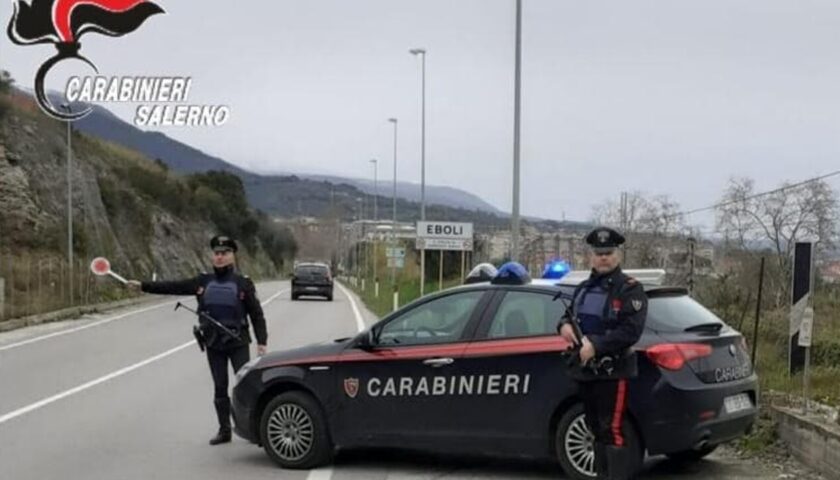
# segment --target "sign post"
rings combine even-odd
[[[442,290],[443,288],[443,275],[444,251],[442,250],[440,251],[439,252],[439,286],[438,291]]]
[[[422,252],[426,250],[436,250],[440,251],[439,266],[439,290],[443,285],[443,263],[444,251],[462,251],[462,278],[464,267],[464,252],[473,250],[473,223],[453,222],[419,221],[416,229],[417,233],[416,248]],[[425,272],[424,263],[421,259],[421,294],[422,296],[425,283]]]
[[[814,310],[810,307],[806,307],[803,313],[799,333],[798,346],[805,348],[805,354],[803,376],[804,411],[806,414],[809,410],[810,355],[814,317]]]
[[[461,273],[460,277],[463,281],[464,278],[465,270],[465,253],[462,249],[461,254]]]
[[[805,348],[801,346],[799,339],[802,334],[801,329],[805,311],[811,304],[811,292],[813,287],[814,269],[813,242],[796,242],[794,248],[792,278],[789,341],[789,374],[792,375],[803,369],[805,362]]]

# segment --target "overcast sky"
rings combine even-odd
[[[730,176],[752,176],[761,190],[781,183],[840,169],[840,3],[835,0],[608,1],[523,0],[522,213],[552,218],[587,219],[593,205],[628,189],[670,195],[687,210],[715,202]],[[90,32],[82,38],[82,53],[96,63],[102,75],[192,75],[191,103],[219,103],[231,106],[232,118],[223,128],[165,128],[166,134],[243,167],[262,172],[326,173],[371,178],[370,158],[380,158],[380,178],[392,178],[392,131],[387,117],[399,117],[398,179],[420,182],[420,62],[407,51],[414,46],[427,48],[427,183],[467,189],[505,211],[511,207],[515,1],[511,0],[285,0],[238,2],[214,0],[158,1],[169,13],[151,18],[136,32],[116,40]],[[17,47],[4,34],[0,43],[0,67],[9,70],[21,85],[30,87],[38,66],[56,50],[50,45]],[[48,86],[60,90],[69,73],[92,74],[78,65],[53,69]],[[104,105],[130,122],[136,105]],[[1,1],[0,10],[4,30],[12,11],[9,1]]]

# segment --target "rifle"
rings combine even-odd
[[[576,345],[573,345],[567,350],[568,354],[567,363],[573,377],[589,379],[593,377],[608,377],[612,375],[615,369],[615,359],[613,355],[607,355],[592,358],[584,363],[580,362],[580,349],[582,348],[584,336],[580,328],[576,310],[575,297],[560,291],[554,296],[553,300],[560,299],[566,307],[566,313],[563,315],[569,315],[569,323],[577,340]]]
[[[208,320],[213,325],[230,337],[235,340],[240,340],[240,335],[226,327],[211,316],[205,312],[197,311],[177,301],[174,311],[182,307],[186,310],[197,315],[201,318]],[[194,326],[192,330],[201,351],[204,351],[206,344],[206,340],[200,327]]]

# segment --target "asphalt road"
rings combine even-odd
[[[210,447],[206,441],[216,432],[215,415],[212,404],[212,384],[205,358],[192,341],[190,313],[172,311],[176,297],[156,297],[155,302],[104,314],[0,334],[0,480],[39,480],[77,478],[86,480],[177,479],[286,479],[317,480],[431,478],[464,479],[559,478],[559,469],[552,464],[481,458],[444,458],[397,451],[358,451],[339,454],[333,466],[311,471],[284,471],[274,466],[261,449],[238,438],[228,445]],[[359,300],[337,286],[334,301],[290,301],[288,282],[268,282],[257,285],[269,326],[269,349],[275,350],[351,335],[376,319]],[[694,480],[703,478],[742,479],[775,479],[778,475],[766,467],[722,454],[687,468],[658,459],[648,460],[643,478]]]

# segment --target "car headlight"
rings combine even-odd
[[[245,364],[236,372],[234,382],[234,386],[236,386],[249,372],[259,361],[261,357],[256,357]]]

